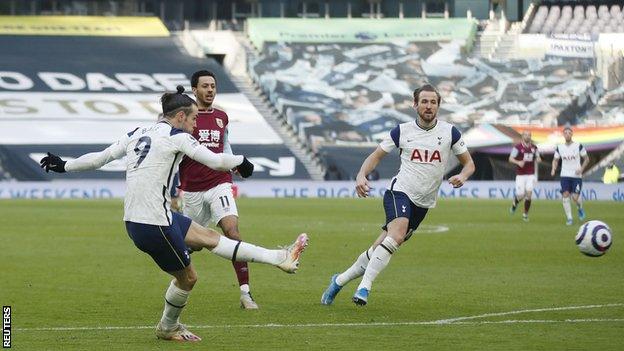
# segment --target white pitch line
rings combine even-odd
[[[477,315],[430,321],[383,322],[353,323],[319,323],[297,324],[280,324],[272,323],[266,324],[228,325],[189,325],[188,328],[205,329],[259,328],[312,328],[335,327],[361,327],[384,326],[392,326],[465,325],[506,324],[537,323],[582,323],[605,322],[624,322],[624,319],[575,319],[553,320],[514,320],[492,321],[466,321],[468,320],[491,317],[521,314],[524,313],[558,311],[588,309],[610,307],[623,307],[624,303],[612,304],[559,307],[521,310]],[[13,331],[69,331],[124,330],[154,329],[156,326],[95,326],[93,327],[50,327],[28,328],[14,328]]]
[[[593,305],[575,306],[544,308],[534,309],[520,310],[504,312],[494,313],[490,313],[472,316],[459,317],[435,321],[440,324],[455,323],[459,321],[478,319],[482,318],[503,316],[519,314],[535,312],[541,312],[560,311],[569,310],[588,309],[610,307],[620,307],[624,306],[624,303],[617,303],[613,304]]]
[[[451,323],[454,325],[473,325],[496,324],[521,324],[544,323],[583,323],[606,322],[624,322],[624,319],[593,319],[576,319],[554,320],[514,320],[492,321],[466,322],[459,322]]]

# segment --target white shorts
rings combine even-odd
[[[233,195],[231,183],[223,183],[209,190],[200,192],[183,192],[183,198],[184,202],[183,209],[183,214],[189,217],[194,221],[203,226],[207,227],[211,223],[218,224],[221,219],[231,215],[238,216],[237,207]]]
[[[533,173],[529,175],[516,175],[515,184],[516,195],[524,195],[529,192],[532,192],[535,185],[537,181],[536,177]]]

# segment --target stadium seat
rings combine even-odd
[[[563,33],[570,34],[591,34],[595,36],[599,35],[600,33],[621,32],[620,25],[624,23],[624,12],[619,5],[615,4],[610,6],[604,5],[589,5],[585,7],[581,5],[565,5],[561,7],[556,5],[550,6],[540,5],[528,27],[527,33],[557,34]]]

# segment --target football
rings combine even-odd
[[[612,243],[612,235],[611,230],[607,224],[601,221],[596,220],[592,220],[581,225],[575,238],[576,245],[583,254],[593,257],[598,257],[604,255],[610,247]]]

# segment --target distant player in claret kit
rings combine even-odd
[[[436,119],[441,97],[432,85],[425,85],[414,91],[414,106],[418,115],[415,121],[400,124],[390,131],[374,152],[365,159],[356,178],[356,190],[359,197],[367,197],[370,187],[366,176],[372,172],[383,158],[395,149],[399,150],[401,164],[398,174],[392,179],[383,199],[386,221],[381,234],[369,249],[360,254],[352,266],[342,273],[332,276],[329,286],[322,295],[321,304],[330,305],[344,285],[359,277],[364,276],[352,299],[356,305],[367,305],[373,281],[389,263],[391,257],[419,226],[429,209],[435,206],[438,192],[445,173],[446,167],[452,156],[456,156],[463,167],[460,173],[449,178],[448,182],[456,188],[461,187],[475,170],[475,166],[458,129],[446,122]]]
[[[285,249],[270,250],[239,241],[232,240],[198,224],[187,217],[170,211],[172,179],[183,156],[187,156],[211,168],[224,171],[235,169],[244,177],[249,177],[253,172],[253,165],[243,155],[216,154],[201,145],[190,134],[196,125],[197,109],[196,102],[184,93],[184,87],[178,86],[177,93],[166,93],[161,97],[163,118],[153,126],[135,129],[126,134],[118,141],[102,151],[86,154],[74,160],[65,161],[50,153],[41,160],[41,167],[48,171],[63,173],[97,169],[114,160],[126,156],[126,194],[124,200],[124,220],[128,234],[137,248],[151,256],[161,269],[174,277],[165,293],[165,305],[162,317],[156,328],[156,334],[159,339],[182,341],[198,341],[202,340],[179,323],[179,315],[186,305],[190,293],[197,280],[197,274],[191,262],[189,250],[199,251],[205,248],[218,256],[234,261],[250,261],[274,265],[286,272],[293,273],[297,270],[300,256],[307,244],[307,234],[300,234],[294,243]]]
[[[533,189],[537,181],[536,169],[536,164],[542,160],[536,145],[532,143],[531,134],[530,130],[522,132],[522,141],[514,146],[508,159],[510,163],[516,165],[515,194],[512,205],[510,209],[511,214],[515,213],[517,206],[524,199],[524,210],[522,218],[525,222],[529,220],[528,215],[531,204],[531,200]]]
[[[235,240],[241,240],[238,224],[238,212],[232,189],[232,175],[230,171],[214,170],[185,156],[180,166],[180,177],[181,183],[179,188],[183,190],[183,213],[201,225],[208,227],[211,222],[219,226],[226,237]],[[228,116],[224,111],[214,108],[213,104],[217,91],[217,84],[215,75],[211,71],[202,70],[194,73],[191,79],[191,85],[199,110],[197,118],[197,124],[192,133],[201,145],[215,153],[233,154],[228,138],[228,128],[229,120]],[[243,309],[258,309],[258,306],[252,297],[249,285],[249,270],[247,262],[232,262],[240,288],[240,304]]]
[[[557,145],[555,151],[552,163],[551,174],[554,178],[560,158],[561,160],[561,166],[560,177],[563,206],[567,225],[573,225],[573,220],[570,199],[570,194],[577,206],[579,220],[583,221],[586,215],[582,203],[581,191],[582,189],[582,175],[584,171],[589,164],[590,160],[587,152],[583,145],[572,140],[573,132],[571,127],[565,127],[563,132],[565,143]]]

